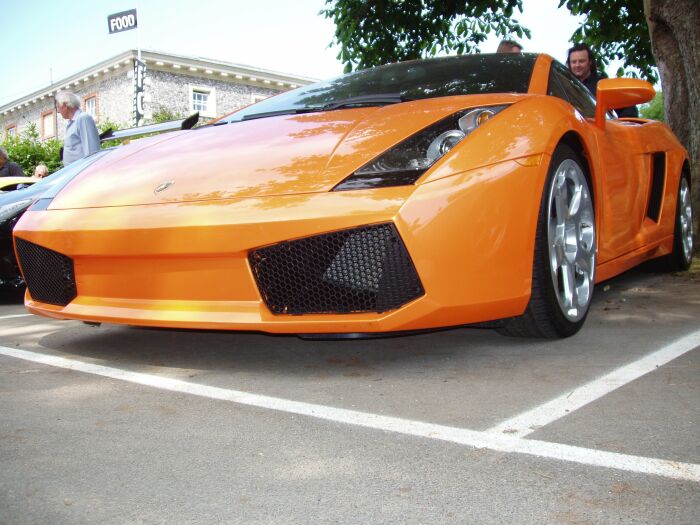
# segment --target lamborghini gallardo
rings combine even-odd
[[[206,126],[136,141],[103,156],[31,205],[14,228],[14,245],[27,287],[25,303],[30,312],[55,318],[146,326],[322,335],[389,334],[462,325],[490,326],[507,335],[551,338],[572,336],[584,324],[597,284],[651,258],[677,271],[690,267],[693,250],[689,155],[664,123],[615,117],[614,109],[648,102],[654,95],[653,86],[639,79],[601,79],[595,98],[564,66],[545,54],[485,54],[403,62],[359,71],[296,89],[241,109]]]

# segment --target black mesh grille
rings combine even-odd
[[[73,260],[57,252],[16,237],[15,242],[19,261],[30,293],[33,299],[41,302],[63,306],[71,302],[77,295]]]
[[[275,314],[382,312],[396,308],[424,294],[422,285],[408,253],[394,225],[389,223],[340,231],[282,243],[253,251],[248,256],[260,292],[268,308]]]

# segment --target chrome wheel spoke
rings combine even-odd
[[[581,202],[583,189],[579,182],[575,187],[572,193],[571,198],[569,205],[569,216],[573,217],[574,216],[579,214],[581,210]]]
[[[587,257],[580,257],[577,261],[577,267],[581,275],[584,276],[588,281],[592,273],[593,268],[592,267],[592,262],[591,258]]]
[[[560,281],[561,287],[560,294],[564,304],[565,308],[570,308],[574,303],[576,289],[574,275],[574,268],[570,265],[566,264],[560,267]]]
[[[567,188],[566,183],[566,179],[563,173],[556,177],[555,203],[557,224],[562,225],[569,215]]]
[[[690,194],[688,185],[686,179],[682,177],[678,203],[679,208],[680,232],[682,243],[684,257],[689,260],[692,254],[693,240],[693,229],[692,208],[690,200]]]
[[[567,319],[574,322],[579,320],[587,312],[590,302],[593,288],[595,269],[595,219],[592,199],[584,173],[576,162],[567,158],[560,165],[554,175],[549,193],[549,222],[547,226],[550,268],[554,288],[561,311]]]

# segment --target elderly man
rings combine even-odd
[[[73,93],[66,91],[60,91],[55,95],[56,108],[63,118],[68,120],[64,139],[63,158],[63,164],[66,165],[94,153],[100,149],[99,133],[92,117],[80,109],[80,99]]]
[[[48,168],[45,164],[40,164],[35,167],[34,173],[34,177],[41,178],[47,177],[49,173]]]
[[[6,150],[0,147],[0,177],[5,176],[21,177],[25,176],[25,174],[20,166],[14,162],[10,161]]]

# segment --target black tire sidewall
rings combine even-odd
[[[580,167],[586,178],[589,193],[593,201],[591,182],[587,167],[578,153],[566,144],[560,144],[552,156],[545,183],[539,213],[537,230],[535,268],[533,268],[533,294],[537,287],[544,298],[543,304],[554,330],[559,337],[567,337],[578,332],[585,322],[592,302],[592,297],[594,290],[594,284],[592,283],[591,295],[585,312],[579,321],[570,321],[562,311],[552,279],[552,270],[549,256],[548,241],[549,195],[552,187],[554,176],[559,166],[566,160],[572,160]]]
[[[693,257],[693,247],[692,244],[689,257],[686,257],[683,245],[681,221],[682,210],[681,205],[681,190],[684,179],[690,192],[690,185],[687,177],[684,173],[679,180],[678,189],[676,199],[676,208],[674,230],[674,243],[672,257],[672,261],[673,269],[677,271],[684,271],[689,269],[691,265]]]

